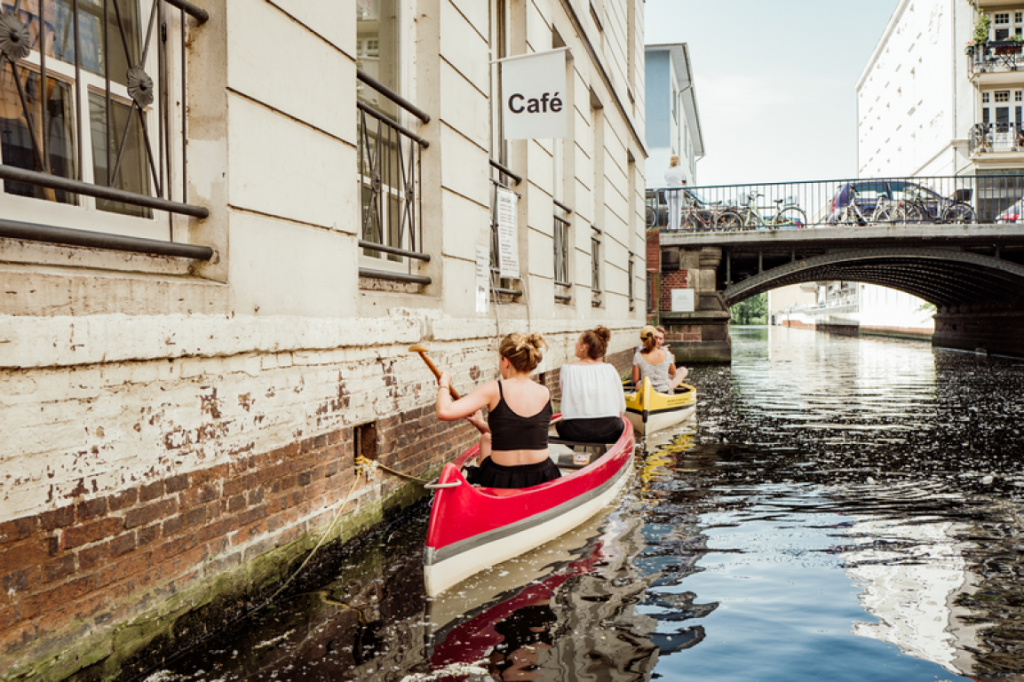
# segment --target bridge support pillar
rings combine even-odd
[[[661,287],[658,310],[660,322],[666,329],[666,341],[672,348],[677,364],[710,363],[731,363],[731,343],[729,335],[730,313],[717,289],[717,270],[722,260],[722,250],[716,247],[689,249],[662,247]],[[673,296],[672,291],[679,289],[692,289],[692,308],[689,296]],[[670,249],[675,252],[667,257],[665,251]]]
[[[980,311],[964,306],[958,308],[954,306],[949,309],[941,309],[934,317],[936,328],[931,340],[935,347],[974,351],[984,351],[990,354],[1007,355],[1017,357],[1024,357],[1024,310],[996,310]]]

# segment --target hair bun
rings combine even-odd
[[[606,343],[611,339],[611,333],[609,329],[603,326],[597,326],[593,331],[600,339]]]

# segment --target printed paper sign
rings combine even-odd
[[[671,292],[671,312],[692,312],[695,310],[694,299],[694,289],[673,289]]]
[[[501,278],[520,279],[518,257],[517,204],[518,197],[513,191],[500,187],[496,187],[496,215],[498,238],[498,261]]]
[[[564,138],[567,134],[567,117],[572,105],[567,101],[566,84],[565,50],[550,51],[509,58],[501,61],[504,139],[535,139]]]
[[[477,245],[476,254],[476,275],[475,279],[476,295],[476,312],[486,314],[488,311],[490,284],[490,252],[487,246]]]

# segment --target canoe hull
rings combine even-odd
[[[696,388],[682,383],[675,394],[665,394],[655,391],[646,377],[634,393],[626,393],[626,414],[636,433],[642,435],[655,432],[681,423],[694,415],[696,408]]]
[[[425,593],[431,597],[483,570],[533,549],[563,534],[581,524],[607,506],[622,490],[632,472],[631,464],[635,442],[632,427],[627,425],[620,440],[602,456],[586,467],[544,484],[520,490],[502,490],[473,487],[466,483],[460,471],[464,463],[477,454],[476,445],[443,469],[439,484],[461,482],[457,487],[438,490],[433,504],[424,559]]]

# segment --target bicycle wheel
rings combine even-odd
[[[797,207],[790,207],[781,210],[774,218],[773,225],[774,229],[796,229],[805,227],[807,223],[806,215],[803,210]]]
[[[899,213],[897,208],[891,205],[881,205],[876,208],[871,217],[871,222],[877,224],[891,224],[896,222]]]
[[[684,230],[695,231],[701,227],[701,221],[695,211],[687,211],[684,215],[682,225]]]
[[[925,214],[921,207],[913,205],[903,207],[898,221],[905,223],[922,223],[925,219]]]
[[[743,222],[743,218],[739,213],[730,210],[722,213],[718,216],[714,225],[715,229],[730,230],[737,230],[742,228]]]
[[[942,214],[941,218],[942,222],[960,224],[967,224],[975,222],[975,214],[972,208],[966,204],[954,204],[946,209]]]

